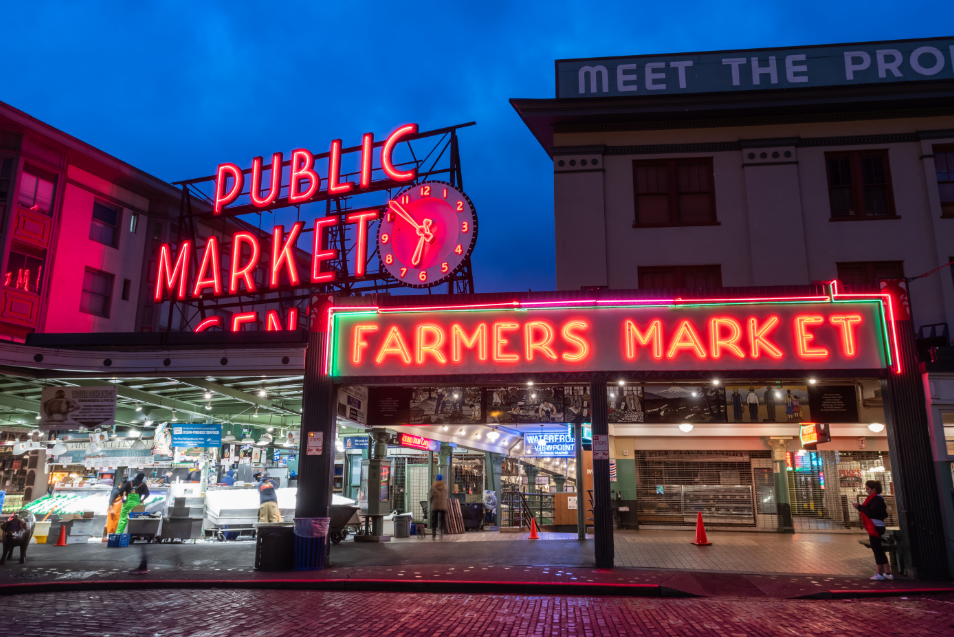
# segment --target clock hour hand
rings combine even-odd
[[[420,262],[422,257],[423,249],[425,242],[425,236],[421,235],[415,250],[412,256],[411,263],[413,266],[417,267]]]
[[[388,207],[410,224],[420,233],[421,231],[421,227],[400,204],[395,201],[391,200]]]

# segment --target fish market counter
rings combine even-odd
[[[254,530],[260,506],[260,498],[256,486],[212,486],[207,489],[205,499],[206,519],[205,530],[221,537],[224,531],[234,532]],[[282,521],[289,522],[294,519],[296,503],[297,487],[275,489]]]
[[[81,515],[91,512],[93,516],[89,532],[89,537],[101,537],[104,532],[108,510],[108,498],[112,487],[104,485],[93,485],[84,487],[58,486],[48,495],[28,503],[22,507],[33,512],[39,522],[43,520],[49,515]],[[169,500],[169,487],[164,485],[155,485],[149,484],[150,494],[144,504],[146,513],[165,513]]]

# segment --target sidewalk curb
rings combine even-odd
[[[245,580],[158,580],[137,579],[133,580],[108,580],[45,582],[0,585],[0,597],[12,595],[57,592],[111,590],[205,589],[300,590],[403,592],[422,593],[469,593],[492,594],[620,596],[645,597],[694,597],[694,595],[653,584],[578,583],[542,582],[414,580],[356,579],[277,579]]]
[[[911,595],[936,594],[945,594],[954,593],[954,588],[949,587],[945,588],[937,587],[939,588],[893,589],[869,590],[831,590],[798,597],[794,599],[859,599]]]

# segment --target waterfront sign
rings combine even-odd
[[[575,456],[575,439],[569,434],[557,432],[546,432],[542,433],[525,433],[524,438],[524,457],[539,457],[548,458],[553,457],[570,458]]]
[[[893,83],[930,80],[949,80],[954,78],[954,38],[925,39],[711,52],[556,60],[556,97],[561,98],[595,98],[617,96],[637,97],[642,96],[744,91]]]

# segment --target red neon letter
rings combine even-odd
[[[314,165],[314,156],[306,149],[298,149],[293,151],[291,165],[291,171],[288,200],[291,205],[307,201],[316,194],[320,186],[320,178],[313,169]],[[306,178],[309,182],[308,190],[299,193],[300,182]]]
[[[360,365],[362,361],[362,350],[370,345],[364,341],[363,336],[366,333],[375,333],[378,329],[378,325],[356,325],[353,330],[353,351],[352,362],[356,365]]]
[[[268,196],[264,198],[261,197],[262,169],[263,157],[254,157],[253,162],[251,175],[250,198],[252,203],[257,207],[263,208],[272,204],[277,198],[280,192],[282,171],[283,154],[279,152],[273,154],[271,169],[271,182]]]
[[[552,343],[554,336],[552,328],[546,323],[542,321],[532,321],[525,324],[525,353],[527,361],[533,361],[534,350],[540,351],[543,355],[552,360],[557,360],[557,356],[550,346]],[[542,332],[542,340],[535,340],[534,335],[538,331]]]
[[[859,315],[834,315],[830,317],[831,324],[841,324],[842,342],[843,352],[846,357],[852,358],[857,354],[854,330],[854,325],[862,323],[862,317]]]
[[[268,310],[266,317],[266,331],[282,331],[281,318],[276,310]]]
[[[362,142],[361,167],[360,188],[365,189],[370,186],[372,177],[372,156],[374,140],[374,133],[367,133],[363,135]]]
[[[767,334],[776,328],[780,321],[777,316],[771,316],[762,327],[758,327],[758,318],[752,318],[748,319],[749,334],[751,346],[751,357],[757,359],[761,357],[762,349],[765,354],[774,359],[780,359],[784,356],[781,350],[768,340]]]
[[[418,128],[417,124],[410,124],[402,127],[393,132],[387,139],[382,147],[381,162],[382,168],[387,176],[392,180],[401,182],[415,180],[417,173],[416,167],[406,172],[398,171],[394,166],[392,160],[392,153],[399,140],[406,135],[418,133]]]
[[[824,317],[816,315],[804,315],[795,317],[795,321],[796,343],[799,357],[810,359],[828,358],[829,353],[828,349],[812,347],[809,342],[815,338],[813,334],[807,332],[807,326],[824,324]]]
[[[282,243],[284,229],[282,225],[275,226],[273,232],[271,277],[270,284],[272,288],[280,286],[280,272],[283,266],[287,268],[289,280],[292,286],[299,286],[299,277],[297,269],[297,264],[294,258],[293,251],[304,223],[299,221],[293,225],[286,240]]]
[[[189,269],[188,260],[188,254],[191,248],[191,242],[185,240],[180,248],[174,269],[171,265],[171,244],[162,244],[160,251],[154,300],[158,303],[162,301],[163,287],[172,292],[176,284],[176,280],[178,277],[178,291],[177,298],[182,301],[186,296],[187,281]]]
[[[410,364],[411,360],[406,343],[398,328],[394,325],[389,332],[382,347],[379,352],[376,358],[376,363],[380,365],[388,355],[397,355],[401,357],[405,364]]]
[[[447,363],[445,357],[439,350],[444,340],[444,332],[439,326],[430,324],[424,324],[417,327],[416,359],[418,364],[423,364],[427,354],[433,355],[436,361],[441,364]],[[432,335],[432,342],[427,344],[428,334]]]
[[[215,296],[221,295],[223,291],[222,286],[220,270],[220,264],[218,238],[213,235],[209,237],[206,243],[203,255],[192,296],[197,297],[201,295],[204,288],[211,287]],[[206,279],[207,271],[210,271],[211,277]]]
[[[710,331],[711,353],[713,358],[717,359],[721,358],[722,349],[725,348],[739,358],[744,358],[745,355],[741,347],[737,344],[742,336],[742,328],[734,318],[720,317],[710,319]],[[728,338],[723,338],[720,333],[723,326],[729,328],[730,334]]]
[[[194,333],[202,332],[212,327],[217,327],[222,328],[223,324],[222,317],[218,316],[212,316],[202,321],[198,324],[194,330]]]
[[[663,360],[662,323],[658,319],[651,322],[645,332],[640,332],[638,328],[632,320],[626,320],[624,324],[624,339],[626,351],[626,358],[631,361],[637,359],[636,344],[637,340],[641,345],[648,345],[651,339],[653,344],[652,355],[653,359],[658,360]]]
[[[348,214],[345,218],[346,223],[357,223],[357,235],[355,243],[355,265],[354,272],[356,277],[360,278],[365,276],[366,272],[367,238],[367,224],[368,222],[379,218],[379,210]]]
[[[234,234],[232,248],[232,264],[229,290],[232,295],[238,292],[239,279],[242,279],[248,292],[256,292],[255,281],[251,274],[257,264],[260,254],[260,248],[258,240],[252,233],[242,231]],[[240,267],[242,256],[242,246],[247,243],[250,247],[251,251],[250,259],[245,266]]]
[[[563,338],[570,344],[575,345],[579,350],[575,353],[563,353],[562,358],[569,362],[573,362],[583,360],[588,356],[588,344],[582,337],[573,333],[574,329],[584,330],[588,328],[588,324],[582,321],[569,321],[563,326],[562,331]]]
[[[232,163],[225,163],[218,166],[216,181],[215,201],[214,208],[214,214],[219,215],[223,208],[237,198],[241,192],[244,184],[244,176],[240,168],[236,165]],[[231,189],[226,194],[225,189],[226,182],[229,175],[233,177],[233,184]]]
[[[253,312],[242,313],[233,315],[232,326],[232,331],[235,332],[240,331],[243,324],[257,322],[258,311],[251,311]]]
[[[333,248],[326,250],[321,249],[323,236],[326,236],[325,229],[339,224],[339,216],[330,216],[315,220],[314,235],[312,273],[311,278],[312,283],[329,283],[336,279],[336,270],[321,272],[321,262],[338,258],[338,250]]]
[[[468,339],[466,334],[461,326],[456,324],[452,328],[452,360],[455,362],[461,362],[461,345],[467,349],[472,349],[477,345],[478,359],[481,361],[487,361],[487,333],[486,324],[481,323],[477,327],[472,337]]]
[[[351,191],[354,187],[354,183],[350,182],[339,183],[340,175],[341,151],[342,141],[338,139],[331,142],[331,146],[329,162],[328,187],[328,193],[332,195],[345,193]]]
[[[687,349],[694,352],[699,359],[706,358],[706,352],[702,346],[698,335],[689,320],[683,320],[677,329],[668,353],[668,358],[672,359],[679,350]]]
[[[294,330],[298,329],[298,307],[293,307],[289,309],[288,320],[288,330]]]
[[[503,336],[503,331],[515,331],[519,329],[519,323],[494,323],[493,328],[493,338],[494,342],[493,355],[493,360],[497,362],[518,362],[520,357],[516,354],[512,354],[504,353],[503,349],[509,342],[507,338]]]

